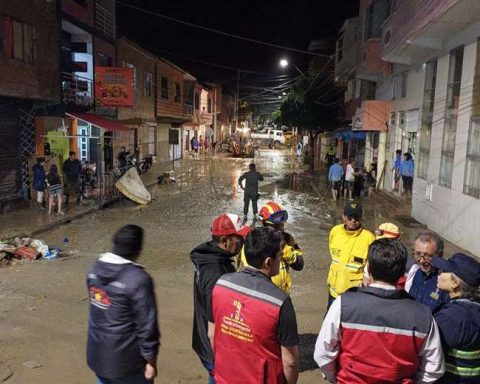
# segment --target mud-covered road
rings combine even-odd
[[[192,288],[193,272],[188,252],[195,246],[209,239],[211,222],[219,214],[225,211],[242,214],[243,194],[237,186],[237,179],[248,167],[249,160],[218,159],[201,161],[178,184],[155,187],[153,203],[144,209],[126,201],[44,234],[42,238],[50,244],[61,245],[64,237],[69,237],[68,258],[46,262],[39,262],[0,269],[0,374],[9,368],[14,374],[4,383],[13,384],[81,384],[94,382],[94,376],[85,364],[85,350],[88,304],[85,286],[85,275],[91,262],[102,252],[110,249],[110,240],[114,231],[123,224],[134,223],[143,226],[146,231],[146,242],[141,262],[155,279],[162,337],[162,345],[160,350],[158,383],[207,383],[206,373],[191,348],[192,307]],[[312,361],[313,346],[324,315],[327,292],[325,283],[329,259],[327,250],[328,228],[340,216],[343,202],[333,203],[325,200],[325,181],[304,176],[302,171],[284,152],[264,151],[256,162],[258,170],[266,176],[261,186],[261,203],[272,199],[281,203],[289,212],[289,220],[286,229],[294,234],[304,251],[305,269],[294,274],[293,302],[297,313],[301,342],[302,370],[299,383],[322,383],[321,374]],[[366,226],[372,228],[386,219],[380,211],[366,206]],[[39,363],[40,367],[32,369],[22,364],[32,360]],[[411,241],[413,234],[407,234],[406,238]]]

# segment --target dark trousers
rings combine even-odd
[[[253,194],[245,193],[244,196],[244,215],[246,216],[248,213],[250,202],[251,201],[252,203],[253,215],[256,215],[258,211],[258,203],[257,205],[258,198],[258,194]]]
[[[410,193],[411,195],[412,191],[413,181],[413,177],[407,176],[402,176],[403,183],[404,189],[407,194]]]

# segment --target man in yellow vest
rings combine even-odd
[[[353,202],[349,202],[344,209],[343,219],[344,223],[334,226],[330,232],[329,237],[329,250],[332,260],[328,275],[327,284],[329,289],[328,308],[338,296],[350,288],[358,286],[361,286],[365,266],[367,261],[368,247],[375,240],[375,236],[369,231],[362,227],[361,221],[363,212],[360,204]]]

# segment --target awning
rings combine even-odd
[[[72,117],[81,120],[85,121],[88,123],[93,125],[106,131],[127,131],[133,129],[113,120],[107,119],[97,115],[88,113],[66,113],[66,116]]]
[[[338,131],[334,132],[334,137],[337,139],[344,141],[349,141],[350,139],[359,140],[365,140],[366,136],[366,132],[353,131],[350,129],[343,129]]]

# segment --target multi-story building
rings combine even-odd
[[[129,68],[133,70],[133,106],[122,106],[117,108],[117,118],[119,122],[131,128],[135,138],[125,145],[128,150],[133,153],[135,149],[134,146],[138,147],[140,157],[151,155],[157,156],[158,152],[158,144],[157,139],[158,135],[155,108],[155,76],[157,57],[151,54],[125,38],[122,37],[117,40],[117,59],[119,67]],[[114,154],[118,153],[119,149],[114,140],[112,144]]]
[[[399,133],[396,138],[396,147],[401,146],[403,151],[414,151],[416,165],[412,201],[412,216],[451,241],[477,254],[480,247],[480,239],[477,235],[480,213],[480,21],[480,2],[464,0],[446,0],[441,2],[432,0],[405,0],[397,3],[394,11],[382,27],[383,59],[402,67],[400,83],[407,83],[405,101],[396,101],[391,117],[392,123],[396,120]]]
[[[0,207],[11,207],[28,195],[29,180],[28,173],[30,167],[27,160],[36,153],[35,132],[35,119],[37,115],[49,114],[60,102],[59,57],[55,3],[38,0],[1,0],[0,5],[0,200]]]
[[[156,67],[156,117],[158,125],[158,138],[157,142],[158,156],[161,161],[173,160],[182,158],[184,150],[186,147],[184,140],[187,138],[184,133],[184,124],[192,120],[193,113],[194,91],[195,78],[174,64],[162,58],[157,60]]]

